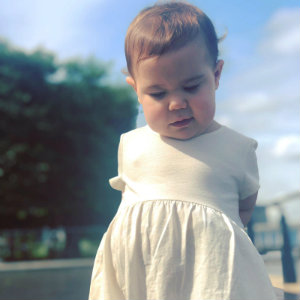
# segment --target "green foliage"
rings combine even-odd
[[[0,228],[25,227],[33,227],[47,224],[51,226],[64,225],[84,225],[109,222],[119,205],[120,194],[109,187],[108,179],[117,173],[117,148],[120,134],[134,128],[137,111],[137,104],[131,91],[122,85],[118,86],[110,86],[103,83],[108,76],[108,67],[93,57],[83,60],[73,60],[63,63],[57,63],[53,54],[41,49],[29,54],[23,52],[0,40],[0,200]]]

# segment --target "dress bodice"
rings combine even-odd
[[[242,227],[238,211],[238,202],[255,193],[259,189],[257,165],[255,151],[257,144],[254,140],[244,136],[224,126],[217,130],[185,141],[162,137],[146,126],[122,135],[119,148],[119,172],[118,176],[110,180],[112,187],[123,191],[122,201],[124,205],[139,201],[163,199],[170,199],[194,202],[209,206],[223,212]]]

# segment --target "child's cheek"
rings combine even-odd
[[[190,106],[194,113],[200,114],[203,115],[207,114],[208,117],[215,113],[215,99],[214,94],[207,92],[209,93],[203,93],[200,95],[193,97],[190,102]]]
[[[144,99],[147,100],[143,102],[143,109],[145,117],[146,120],[149,125],[153,125],[155,128],[155,124],[159,123],[165,116],[164,108],[162,104],[162,103],[148,99]]]

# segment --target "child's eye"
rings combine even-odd
[[[198,84],[196,85],[184,87],[184,90],[188,92],[194,92],[199,88],[200,84]]]
[[[150,93],[149,95],[153,98],[157,99],[161,99],[165,96],[165,92],[160,92],[156,93]]]

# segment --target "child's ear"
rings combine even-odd
[[[224,61],[222,60],[218,60],[216,65],[214,73],[215,77],[215,89],[217,89],[218,88],[221,75],[224,63]]]
[[[137,91],[136,86],[134,79],[130,76],[128,76],[126,77],[126,81],[131,87],[132,85],[132,87],[135,91],[136,92]]]

